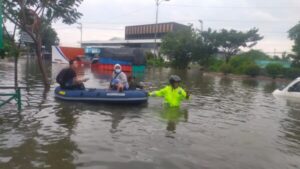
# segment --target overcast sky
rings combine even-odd
[[[171,0],[167,2],[162,2],[159,8],[159,22],[176,22],[184,24],[192,23],[196,28],[200,28],[199,18],[204,21],[204,31],[208,28],[219,30],[223,28],[241,30],[245,31],[255,27],[259,28],[259,33],[265,37],[255,48],[269,53],[286,51],[290,51],[293,43],[287,37],[287,31],[293,26],[297,24],[300,20],[300,0]],[[83,16],[79,21],[83,24],[83,41],[92,40],[107,40],[114,37],[119,37],[124,38],[124,29],[126,25],[150,24],[155,22],[155,0],[84,0],[79,9]],[[80,32],[76,24],[70,26],[58,22],[53,25],[58,33],[60,39],[61,45],[68,46],[78,46],[80,39]]]

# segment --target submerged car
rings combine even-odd
[[[280,88],[275,90],[272,94],[277,97],[281,97],[294,98],[300,98],[300,77],[297,78],[286,86],[287,87]]]

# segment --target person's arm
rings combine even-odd
[[[164,87],[163,89],[156,91],[151,92],[150,91],[149,96],[153,96],[162,97],[165,95],[167,88],[168,87]]]
[[[76,84],[80,84],[89,80],[89,78],[84,78],[74,77],[73,79],[73,83]]]
[[[186,92],[183,88],[180,87],[178,91],[180,96],[182,97],[179,99],[183,99],[181,100],[185,99],[189,99],[190,94],[188,93],[190,92]]]
[[[87,81],[90,79],[88,78],[82,78],[78,77],[75,71],[74,70],[71,72],[71,76],[73,77],[73,84],[76,84],[74,85],[78,84],[82,84],[82,83]]]
[[[120,79],[122,84],[125,85],[128,83],[126,74],[123,72],[120,74]]]

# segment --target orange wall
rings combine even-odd
[[[83,56],[84,54],[84,48],[80,48],[66,47],[60,47],[61,50],[66,57],[70,60],[74,59],[78,56]]]

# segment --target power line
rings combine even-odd
[[[182,5],[178,4],[178,5],[167,4],[163,6],[178,7],[191,8],[195,8],[212,9],[243,9],[241,10],[248,9],[255,9],[259,8],[276,9],[294,9],[292,8],[299,9],[300,7],[298,6],[211,6],[195,5],[188,5],[180,4]]]

